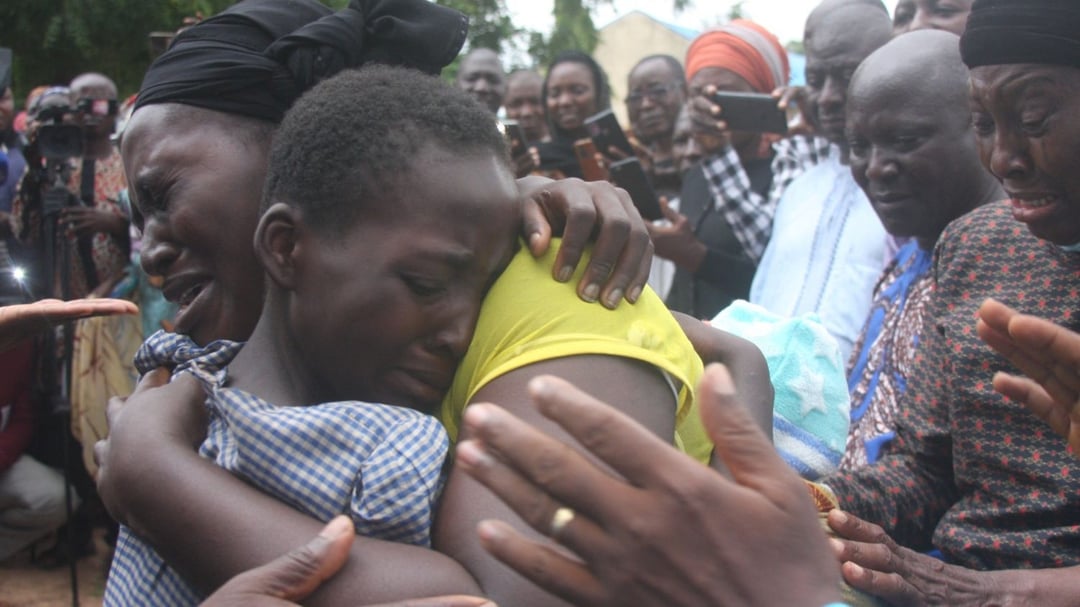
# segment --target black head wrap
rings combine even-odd
[[[468,19],[460,12],[423,0],[352,0],[346,9],[335,12],[315,0],[245,0],[177,35],[169,49],[152,64],[145,75],[135,108],[157,103],[180,103],[279,123],[294,101],[313,84],[344,69],[370,62],[406,65],[435,75],[454,59],[463,44],[468,30]]]
[[[975,0],[961,41],[961,51],[964,62],[970,67],[993,65],[1031,63],[1070,66],[1080,68],[1080,3],[1075,0]]]

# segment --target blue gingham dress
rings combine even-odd
[[[243,344],[221,340],[201,348],[184,336],[159,331],[145,342],[136,357],[136,365],[143,374],[161,365],[177,365],[174,373],[191,372],[206,388],[210,424],[199,453],[270,495],[319,520],[328,521],[338,514],[349,513],[359,535],[429,547],[430,529],[437,499],[445,479],[442,468],[450,445],[445,431],[436,419],[410,409],[355,401],[330,403],[304,407],[277,407],[241,390],[227,387],[227,366]],[[200,597],[150,547],[127,528],[122,526],[105,592],[105,605],[196,605]]]

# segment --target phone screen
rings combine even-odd
[[[768,94],[732,92],[721,91],[712,96],[711,100],[722,108],[721,119],[727,123],[729,129],[736,131],[763,132],[782,134],[787,134],[787,118],[784,112],[777,106],[777,99]]]

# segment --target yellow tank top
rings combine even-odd
[[[551,270],[560,241],[556,241],[546,255],[536,260],[523,245],[487,295],[472,342],[441,408],[441,419],[452,440],[456,441],[462,413],[470,400],[483,386],[501,375],[537,362],[576,355],[604,355],[625,357],[648,363],[667,373],[679,388],[674,443],[681,450],[702,462],[708,463],[712,447],[700,420],[695,399],[695,389],[703,371],[703,364],[676,321],[656,294],[648,288],[633,306],[625,302],[614,311],[581,301],[574,290],[586,264],[579,264],[579,270],[568,283],[553,281]]]

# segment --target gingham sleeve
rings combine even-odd
[[[750,180],[742,166],[737,153],[731,145],[725,145],[720,152],[703,160],[702,165],[717,209],[722,213],[745,252],[756,264],[760,261],[771,234],[772,219],[775,212],[776,200],[770,201],[752,190]]]
[[[412,416],[403,419],[388,433],[364,462],[354,485],[351,502],[351,513],[359,535],[378,537],[382,539],[430,547],[430,533],[435,508],[444,480],[443,467],[449,447],[449,440],[443,427],[435,418],[427,416]]]
[[[773,144],[775,155],[772,164],[773,181],[770,190],[769,197],[774,205],[778,202],[787,186],[796,178],[804,172],[829,157],[834,148],[828,140],[817,136],[796,135],[779,140]]]

